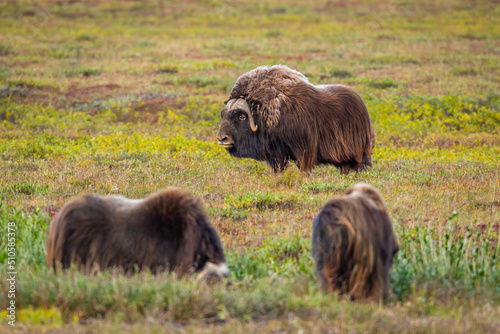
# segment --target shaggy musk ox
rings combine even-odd
[[[389,273],[392,265],[393,258],[399,249],[387,209],[378,191],[370,185],[359,183],[348,190],[344,196],[329,201],[323,208],[315,219],[313,225],[312,248],[320,283],[326,292],[336,291],[349,294],[352,299],[366,298],[379,301],[390,295]]]
[[[308,173],[318,164],[331,164],[340,169],[341,173],[346,174],[351,170],[359,171],[372,164],[372,152],[374,144],[374,133],[367,109],[361,98],[352,88],[341,85],[312,85],[304,75],[283,65],[277,65],[270,67],[259,67],[239,77],[231,91],[225,108],[221,113],[220,128],[217,137],[218,143],[228,151],[232,156],[266,161],[275,172],[284,170],[289,160],[293,160],[301,171]]]
[[[68,268],[73,261],[88,273],[96,268],[102,270],[116,266],[126,272],[133,272],[136,266],[140,269],[147,268],[154,272],[165,270],[174,271],[181,275],[189,274],[195,271],[202,271],[199,277],[226,276],[228,272],[222,245],[217,233],[210,223],[200,203],[191,195],[175,188],[169,188],[143,199],[130,199],[120,196],[106,196],[86,195],[66,204],[50,224],[46,242],[47,264],[55,269],[59,264],[64,268]]]

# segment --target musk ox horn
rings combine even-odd
[[[230,100],[227,105],[227,109],[229,110],[238,109],[245,111],[249,118],[250,124],[250,126],[253,132],[255,132],[258,130],[258,126],[256,125],[248,104],[245,99],[238,99],[236,100]]]

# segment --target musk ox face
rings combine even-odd
[[[384,202],[379,193],[376,189],[367,184],[359,183],[347,191],[345,195],[339,198],[329,201],[314,220],[312,241],[314,257],[318,276],[323,289],[327,292],[336,291],[350,295],[352,299],[366,298],[375,300],[379,300],[390,296],[390,270],[392,266],[393,258],[399,249],[388,212]]]
[[[66,204],[56,216],[49,226],[46,243],[47,264],[55,270],[59,265],[64,269],[74,263],[86,273],[111,268],[118,268],[126,272],[133,272],[136,268],[149,270],[153,272],[166,271],[176,271],[180,276],[200,271],[200,277],[222,277],[228,274],[223,248],[217,233],[208,220],[200,203],[191,195],[175,188],[169,188],[144,199],[133,200],[120,196],[106,196],[86,195]]]
[[[218,144],[227,150],[232,156],[242,158],[253,158],[259,160],[263,160],[264,158],[259,144],[260,140],[259,135],[259,121],[258,117],[254,117],[251,112],[249,104],[243,99],[232,99],[227,102],[226,107],[221,112],[221,121],[219,125],[219,131],[217,135],[217,140]]]

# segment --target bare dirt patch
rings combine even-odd
[[[116,84],[106,84],[104,85],[96,85],[85,87],[78,87],[75,85],[70,86],[67,91],[63,94],[66,98],[84,101],[94,100],[98,97],[110,96],[112,92],[123,87]]]

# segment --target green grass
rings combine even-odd
[[[325,332],[334,328],[340,332],[496,332],[500,325],[500,265],[499,261],[500,205],[500,54],[499,6],[489,1],[392,2],[362,1],[355,4],[323,1],[252,2],[202,1],[197,3],[145,1],[114,2],[98,0],[91,6],[79,2],[17,1],[0,4],[0,226],[12,221],[18,224],[18,331],[161,332],[257,332],[286,331]],[[125,277],[118,272],[85,276],[74,270],[53,274],[45,265],[45,233],[51,218],[65,202],[85,193],[120,194],[133,198],[143,197],[167,186],[181,186],[200,197],[223,242],[232,276],[227,281],[211,287],[167,274],[155,276],[145,273]],[[285,64],[304,73],[313,84],[341,83],[355,87],[368,107],[376,133],[373,169],[342,177],[333,167],[320,166],[309,176],[303,175],[291,164],[283,174],[273,175],[263,162],[232,158],[216,144],[215,136],[223,103],[238,76],[260,65]],[[312,221],[323,205],[360,180],[379,188],[391,212],[401,250],[396,257],[391,275],[393,297],[380,306],[323,295],[317,283],[310,248]],[[0,281],[0,331],[9,326],[4,322],[7,283]],[[1,232],[0,271],[5,272],[6,246]]]
[[[338,307],[357,308],[347,300],[332,301],[331,297],[322,293],[317,286],[309,240],[296,234],[289,238],[271,238],[264,240],[260,246],[240,251],[228,251],[227,258],[230,274],[229,280],[207,288],[203,283],[197,283],[191,279],[178,279],[170,274],[156,275],[145,273],[127,276],[112,271],[88,277],[73,269],[56,275],[44,264],[44,231],[49,221],[49,217],[37,210],[27,215],[10,207],[1,206],[0,210],[3,227],[9,222],[16,222],[19,231],[18,238],[18,267],[25,269],[19,273],[19,291],[16,304],[22,309],[41,310],[31,316],[33,324],[38,322],[39,313],[57,306],[59,316],[48,323],[70,321],[76,317],[83,318],[103,317],[113,319],[117,317],[127,322],[135,322],[146,316],[161,317],[165,321],[207,320],[222,321],[233,318],[249,321],[261,318],[278,319],[289,312],[314,319],[326,313],[336,317],[340,311]],[[391,278],[394,297],[385,304],[387,309],[397,309],[400,302],[408,302],[415,298],[425,298],[434,305],[420,311],[429,316],[440,314],[449,302],[471,298],[487,298],[494,303],[500,303],[500,285],[498,224],[468,228],[463,232],[451,224],[459,213],[454,213],[449,219],[448,224],[438,229],[424,227],[419,224],[412,228],[405,228],[396,224],[401,250],[395,260]],[[1,281],[0,286],[3,295],[7,295],[8,283]],[[450,316],[457,319],[463,314],[464,310]],[[3,241],[0,246],[7,248]]]

